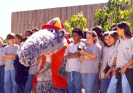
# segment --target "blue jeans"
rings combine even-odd
[[[21,84],[17,84],[17,93],[24,93],[24,86],[20,83]]]
[[[102,78],[101,83],[101,93],[107,93],[107,90],[109,86],[112,76],[112,71],[110,74],[110,79],[108,78]]]
[[[131,93],[130,87],[126,77],[125,74],[122,74],[122,93]],[[113,75],[111,79],[111,81],[109,87],[107,91],[107,93],[116,93],[116,88],[117,82],[116,75]]]
[[[83,85],[85,89],[85,93],[94,93],[93,88],[94,84],[96,80],[96,77],[99,75],[95,74],[82,74],[82,77]]]
[[[75,71],[71,72],[67,72],[67,79],[68,89],[69,93],[81,93],[82,85],[82,80],[80,72],[76,72]]]
[[[4,93],[4,81],[5,69],[4,71],[5,65],[1,65],[0,68],[0,93]]]
[[[24,93],[31,93],[32,89],[32,84],[33,86],[32,82],[34,75],[28,74],[28,78],[26,83],[25,86]]]
[[[95,93],[99,93],[99,74],[97,74],[95,82],[93,88],[93,92]]]
[[[5,69],[5,82],[4,87],[5,93],[17,93],[16,90],[17,89],[17,85],[15,79],[15,70],[7,71]]]
[[[101,93],[107,93],[107,78],[103,78],[101,81]]]

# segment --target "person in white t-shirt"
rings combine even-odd
[[[118,40],[117,39],[115,50],[115,54],[114,63],[116,63],[116,66],[113,67],[115,67],[113,71],[113,75],[111,79],[111,81],[109,87],[107,91],[107,93],[132,93],[133,91],[133,64],[132,65],[133,61],[133,42],[132,35],[129,25],[125,22],[123,21],[117,24],[117,31],[118,35],[122,38]]]
[[[105,68],[110,67],[111,68],[113,64],[114,56],[114,48],[115,44],[118,39],[118,35],[116,31],[111,31],[113,32],[108,31],[110,32],[105,32],[103,36],[104,40],[105,41],[107,46],[104,47],[102,51],[103,54],[102,55],[101,61],[99,62],[101,62],[99,74],[99,78],[101,81],[101,93],[107,93],[107,91],[111,78],[112,74],[110,74],[111,70],[110,72],[108,71],[109,69],[105,71],[107,72],[106,75],[107,77],[104,76],[105,72],[104,73]],[[109,66],[106,66],[107,65]]]
[[[65,58],[67,59],[66,67],[67,75],[67,79],[68,89],[69,93],[81,93],[82,85],[82,80],[80,70],[80,63],[78,59],[80,55],[80,54],[77,49],[77,48],[79,45],[82,49],[85,45],[85,44],[81,42],[80,41],[80,40],[83,36],[83,30],[79,28],[74,28],[74,30],[72,30],[72,37],[74,41],[74,43],[69,44],[65,52],[64,57]]]

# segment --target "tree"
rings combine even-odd
[[[0,37],[3,41],[4,44],[8,44],[7,40],[2,38],[3,37]]]
[[[71,32],[74,28],[78,27],[84,30],[85,31],[89,29],[85,28],[87,25],[87,21],[85,17],[83,17],[83,13],[81,12],[79,13],[77,14],[79,15],[73,15],[70,19],[70,21],[65,21],[64,25],[65,27],[66,28],[67,28],[71,36],[72,33]]]
[[[3,43],[5,44],[9,44],[8,43],[6,39],[3,39]]]
[[[1,36],[0,39],[4,40],[3,39]]]
[[[133,17],[133,7],[128,10],[125,10],[125,6],[128,5],[126,6],[130,5],[130,1],[128,0],[121,0],[123,1],[117,0],[109,0],[108,3],[107,7],[104,6],[102,9],[96,9],[96,13],[94,14],[93,19],[95,22],[94,26],[95,26],[97,25],[102,27],[103,31],[107,31],[111,30],[111,25],[117,23],[122,22],[120,21],[125,21],[129,23],[129,22]],[[113,18],[112,22],[110,22],[111,20],[110,21],[111,16]],[[132,21],[130,26],[132,27],[133,26],[133,22]],[[130,15],[130,17],[127,16]]]

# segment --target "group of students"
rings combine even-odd
[[[83,37],[83,30],[79,28],[74,28],[72,31],[72,39],[69,39],[72,43],[68,45],[63,58],[67,59],[66,68],[65,68],[67,72],[67,79],[68,89],[69,93],[81,93],[83,87],[85,91],[85,93],[99,93],[99,90],[101,90],[101,93],[133,93],[133,60],[133,40],[131,31],[129,26],[126,22],[122,21],[122,22],[116,24],[115,31],[108,31],[104,33],[100,27],[95,27],[91,29],[93,31],[90,31],[86,32],[86,39],[82,39]],[[15,34],[11,33],[7,35],[7,40],[9,44],[8,45],[4,45],[2,41],[2,39],[0,39],[0,93],[31,93],[32,87],[32,80],[38,69],[38,66],[34,65],[29,67],[28,72],[28,77],[26,80],[25,86],[19,85],[16,82],[16,73],[14,65],[14,61],[15,59],[19,54],[20,49],[23,45],[27,38],[29,37],[39,29],[34,28],[36,29],[28,30],[25,33],[25,38],[24,36],[23,38],[21,34]]]
[[[69,44],[63,57],[67,59],[66,67],[67,75],[67,79],[68,89],[69,93],[81,93],[83,87],[85,91],[85,93],[99,93],[100,89],[102,91],[100,93],[133,93],[133,44],[133,40],[131,31],[129,25],[124,21],[121,22],[116,24],[116,27],[113,29],[117,31],[108,31],[104,33],[102,32],[101,28],[97,27],[95,27],[91,29],[93,31],[88,31],[86,34],[86,43],[83,38],[82,40],[83,34],[83,30],[79,28],[74,28],[76,29],[72,30],[72,35],[73,43]]]
[[[15,68],[16,64],[14,64],[14,61],[19,54],[19,52],[21,48],[25,42],[28,38],[29,37],[34,33],[38,31],[40,31],[36,28],[31,29],[33,30],[27,29],[29,30],[25,31],[25,35],[23,37],[22,34],[19,34],[9,33],[7,36],[8,45],[5,45],[2,40],[2,38],[0,38],[0,93],[31,93],[32,89],[32,80],[38,69],[36,65],[30,66],[27,72],[27,78],[23,78],[25,79],[25,86],[17,83],[16,81],[22,77],[18,77],[18,73],[20,73],[16,71],[19,70]],[[22,74],[21,76],[23,76]]]

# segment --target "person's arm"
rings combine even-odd
[[[68,59],[72,58],[70,54],[69,53],[69,44],[65,52],[64,57],[64,58]]]
[[[101,80],[101,71],[103,64],[104,63],[100,63],[99,75],[99,79]]]
[[[115,50],[114,55],[113,66],[117,65],[116,64],[116,62],[118,51],[118,44],[120,43],[120,39],[119,41],[118,39],[114,47],[114,52]]]
[[[107,60],[106,67],[108,66],[108,62]]]
[[[92,60],[93,59],[85,55],[84,58],[88,60]]]
[[[86,52],[82,49],[83,50],[77,52],[81,52],[79,53],[83,54],[91,58],[92,59],[96,59],[98,57],[96,55],[89,53]]]
[[[79,60],[80,62],[84,60],[85,59],[81,56],[80,55]]]
[[[76,58],[80,56],[80,53],[78,52],[74,53],[69,53],[68,56],[69,54],[72,58]]]
[[[114,57],[113,64],[113,66],[109,69],[107,73],[103,75],[107,78],[110,78],[110,72],[113,71],[113,75],[115,75],[115,72],[116,68],[115,70],[116,61],[117,57]],[[107,67],[108,65],[108,61],[106,65]]]
[[[127,68],[132,64],[133,64],[133,59],[132,59],[123,67],[122,68],[119,72],[122,74],[124,74]]]
[[[101,72],[103,65],[103,58],[104,60],[103,56],[104,58],[103,53],[103,49],[100,51],[102,51],[101,54],[102,54],[100,58],[100,62],[99,60],[100,64],[99,75],[99,76],[100,81],[102,79],[101,76]],[[103,72],[102,71],[102,73],[103,73]]]
[[[5,55],[3,56],[10,59],[11,58],[15,58],[16,56],[16,54],[13,54],[9,55]]]
[[[106,74],[105,72],[104,75],[106,78],[110,78],[110,72],[113,71],[113,67],[111,67]]]
[[[37,60],[36,65],[39,65],[40,61],[41,63],[42,57],[42,56]]]
[[[113,65],[116,65],[116,61],[117,57],[115,57],[113,63]]]
[[[7,60],[11,58],[3,57],[2,60]]]
[[[113,67],[111,67],[108,71],[107,73],[111,73],[109,72],[113,71]]]
[[[16,54],[11,54],[13,55],[3,55],[5,56],[1,59],[3,60],[7,60],[13,58],[17,57],[16,56]]]
[[[67,59],[76,58],[80,56],[80,55],[81,54],[77,52],[75,53],[67,53],[69,54],[63,57]]]
[[[86,55],[84,56],[88,56],[90,59],[94,59],[98,58],[100,61],[101,55],[101,49],[99,45],[97,44],[95,44],[92,50],[93,52],[94,53],[89,53],[84,51],[83,48],[80,52],[79,50],[80,53]]]

